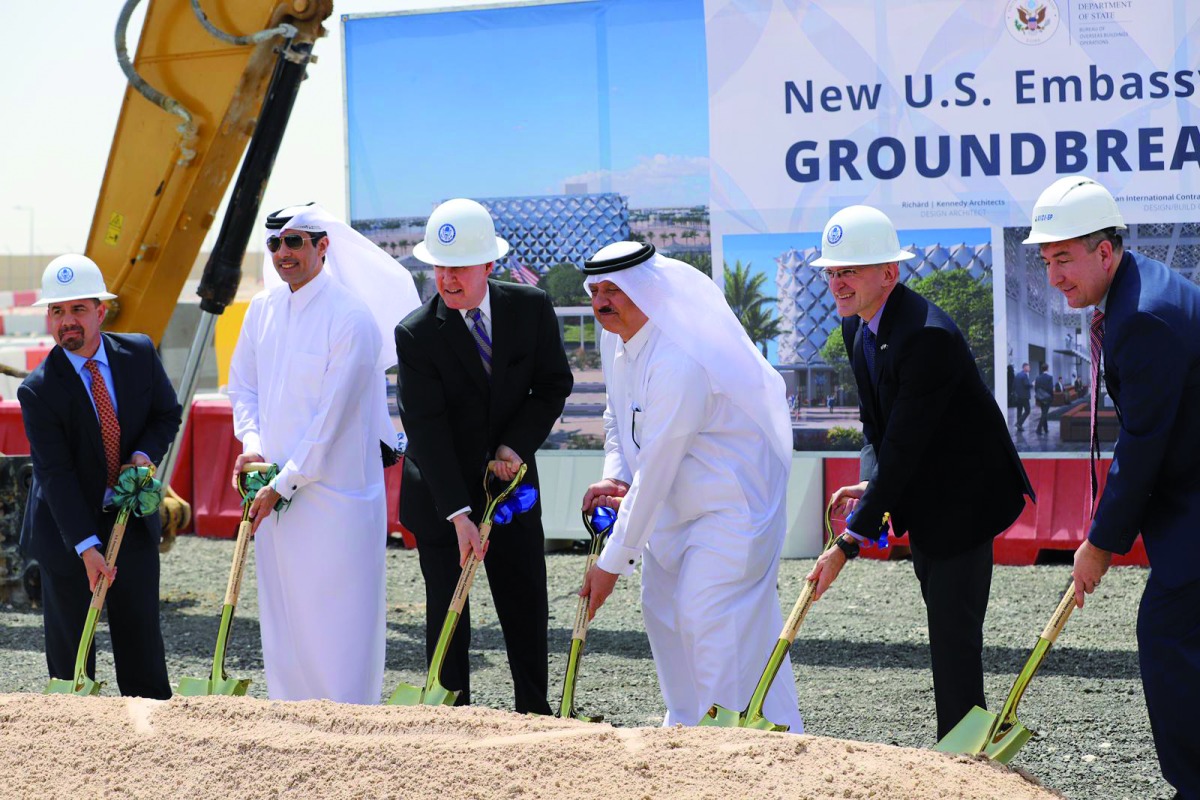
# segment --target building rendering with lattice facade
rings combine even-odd
[[[593,193],[479,199],[494,219],[498,235],[508,240],[513,249],[498,265],[506,270],[514,265],[514,261],[542,273],[559,263],[571,263],[581,268],[584,261],[605,245],[630,238],[630,217],[627,197],[616,193]]]

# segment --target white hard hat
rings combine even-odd
[[[116,295],[108,292],[101,271],[94,261],[82,254],[66,254],[53,259],[43,272],[41,297],[32,305],[41,307],[56,303],[80,299],[95,298],[101,300],[116,299]]]
[[[422,262],[440,267],[467,267],[493,262],[503,257],[509,250],[509,243],[496,235],[493,221],[487,210],[480,204],[472,200],[459,198],[444,202],[435,209],[428,219],[424,241],[417,244],[413,250],[413,255]]]
[[[1126,228],[1122,216],[1114,199],[1107,189],[1093,179],[1083,176],[1070,176],[1058,179],[1041,193],[1034,206],[1030,236],[1023,240],[1023,244],[1041,244],[1069,240],[1109,228]]]
[[[875,208],[863,205],[855,205],[842,209],[833,215],[825,227],[822,238],[821,257],[810,262],[810,266],[825,267],[865,266],[891,263],[913,258],[915,254],[901,249],[896,231],[887,215]]]

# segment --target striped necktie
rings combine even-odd
[[[876,336],[869,327],[864,325],[863,330],[863,350],[872,386],[876,383],[875,367],[876,349],[877,345],[876,340]]]
[[[106,461],[106,478],[108,487],[114,486],[118,477],[120,461],[120,425],[103,377],[95,360],[90,358],[85,364],[91,376],[91,391],[100,426]]]
[[[1104,329],[1104,312],[1097,308],[1094,312],[1090,326],[1091,374],[1090,419],[1090,448],[1089,457],[1091,474],[1089,500],[1089,516],[1094,515],[1098,483],[1096,463],[1100,455],[1098,432],[1098,408],[1100,367]]]
[[[492,372],[492,342],[485,329],[480,311],[477,307],[467,312],[467,316],[471,321],[470,329],[480,355],[485,373],[490,379]]]

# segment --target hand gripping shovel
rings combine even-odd
[[[563,690],[558,717],[563,718],[572,718],[592,722],[599,722],[603,720],[602,716],[595,717],[583,715],[577,712],[574,705],[576,682],[589,623],[590,598],[580,596],[578,601],[575,621]],[[597,561],[606,539],[616,519],[616,509],[604,507],[597,507],[589,518],[588,512],[583,512],[583,523],[591,538],[590,546],[584,572],[585,578]]]
[[[109,567],[115,565],[130,513],[145,516],[156,511],[162,496],[161,483],[153,479],[153,467],[127,468],[122,472],[114,489],[113,499],[119,509],[106,549],[105,560]],[[60,693],[86,696],[99,694],[105,682],[93,680],[86,675],[87,658],[92,647],[97,622],[109,588],[108,578],[102,574],[96,583],[77,653],[73,680],[50,678],[45,694]]]
[[[699,726],[740,727],[779,732],[787,732],[791,726],[772,723],[763,714],[765,699],[806,615],[814,602],[815,583],[807,580],[784,626],[746,709],[739,713],[715,703],[699,722]],[[835,538],[832,527],[832,505],[828,505],[825,514],[826,540],[823,551],[832,546]],[[886,533],[889,517],[885,515],[879,537],[875,542],[876,546],[887,547]]]
[[[426,681],[423,687],[404,683],[399,685],[388,700],[388,705],[453,705],[461,692],[446,689],[440,682],[441,669],[452,637],[473,583],[480,562],[471,551],[465,562],[431,660]],[[491,531],[498,506],[514,491],[523,479],[526,471],[526,465],[522,464],[512,482],[494,499],[491,494],[490,469],[484,472],[484,484],[486,504],[479,531],[481,543],[485,545]],[[527,505],[531,508],[536,499],[535,492]]]
[[[270,463],[254,462],[244,465],[238,477],[238,489],[242,496],[243,511],[237,534],[232,564],[224,600],[211,673],[209,677],[204,679],[188,677],[180,678],[177,692],[184,696],[202,696],[215,695],[244,696],[252,679],[233,679],[228,677],[224,667],[224,659],[233,617],[240,593],[242,579],[250,543],[252,524],[249,514],[253,499],[260,488],[270,482],[277,473],[277,466]],[[254,478],[248,478],[248,473],[255,473]]]
[[[999,715],[976,706],[936,745],[935,750],[950,753],[981,754],[1007,765],[1032,734],[1016,717],[1017,706],[1025,690],[1061,631],[1075,606],[1073,581],[1068,586],[1053,615],[1044,629],[1034,649],[1018,676]]]

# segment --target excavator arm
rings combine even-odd
[[[309,48],[324,32],[321,24],[332,12],[332,0],[150,0],[133,63],[123,65],[130,77],[90,230],[86,252],[100,267],[110,290],[118,295],[108,314],[108,330],[144,332],[159,344],[185,281],[257,125],[272,76],[286,46]],[[258,42],[232,43],[217,36],[221,33],[248,38],[260,33]],[[138,0],[128,0],[120,18],[125,23]],[[117,27],[117,51],[124,50],[124,29]],[[232,296],[218,303],[221,310]]]

